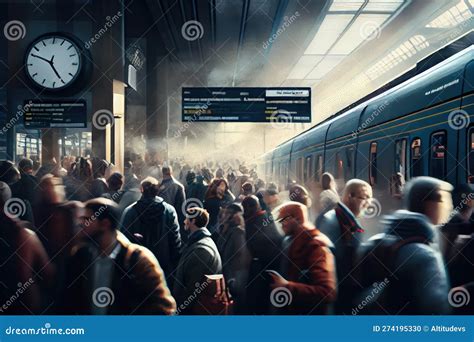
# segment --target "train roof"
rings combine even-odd
[[[395,96],[404,95],[395,93],[407,86],[418,87],[420,82],[428,80],[428,75],[434,82],[427,81],[426,93],[430,91],[429,84],[438,82],[441,75],[442,80],[448,79],[454,75],[459,75],[459,73],[474,56],[474,46],[471,45],[456,53],[453,53],[451,45],[458,44],[459,41],[466,41],[472,43],[474,40],[474,32],[472,31],[457,41],[439,50],[417,63],[417,66],[370,94],[340,111],[318,124],[279,145],[271,151],[276,151],[295,140],[295,150],[300,150],[310,144],[316,144],[315,139],[319,140],[319,136],[325,136],[327,129],[322,128],[325,126],[330,128],[328,139],[343,135],[348,134],[356,127],[357,128],[359,116],[353,114],[358,111],[361,112],[365,107],[369,106],[366,111],[362,120],[367,119],[367,115],[375,116],[375,120],[371,120],[368,127],[391,119],[391,115],[385,113],[393,113],[392,115],[400,115],[400,109],[392,110],[396,105]],[[455,97],[456,92],[460,94],[460,87],[462,87],[462,82],[452,83],[451,89],[445,93],[444,97]],[[342,125],[338,125],[337,129],[331,129],[331,124],[347,116],[347,121]],[[420,106],[419,101],[410,105],[414,106]],[[438,77],[433,77],[433,73],[437,73]],[[410,109],[407,108],[402,111],[405,112]],[[354,127],[354,120],[358,121]],[[440,86],[449,85],[449,82]]]

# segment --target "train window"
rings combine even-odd
[[[474,184],[474,127],[469,129],[469,137],[468,156],[468,182],[472,184],[473,182]]]
[[[422,152],[421,140],[420,138],[416,138],[412,140],[411,149],[411,177],[415,177],[424,175],[423,174]]]
[[[340,179],[343,178],[344,174],[343,175],[344,168],[343,161],[340,152],[338,152],[336,153],[335,164],[335,177],[336,179]]]
[[[319,181],[320,181],[323,171],[323,159],[322,155],[318,155],[317,157],[316,164],[316,180]]]
[[[291,179],[291,181],[296,180],[294,181],[299,182],[301,181],[303,177],[304,165],[304,159],[301,157],[297,159],[296,172],[296,178],[298,179]]]
[[[442,131],[440,132],[436,132],[431,135],[431,147],[430,170],[429,175],[436,178],[444,180],[446,177],[446,153],[447,145],[446,136],[446,132]]]
[[[306,183],[310,181],[312,174],[312,158],[310,155],[308,158],[307,156],[305,160],[304,177],[304,183]]]
[[[353,177],[352,172],[353,167],[354,149],[355,148],[351,147],[346,149],[346,166],[344,170],[345,170],[345,180],[348,180],[352,178]]]
[[[373,142],[370,144],[369,163],[369,181],[370,185],[374,186],[377,182],[377,142]]]
[[[395,142],[395,167],[394,169],[395,173],[399,173],[398,172],[402,174],[404,179],[406,179],[406,150],[407,140],[405,139],[400,139]]]

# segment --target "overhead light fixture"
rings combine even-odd
[[[450,28],[456,26],[461,23],[469,19],[473,18],[473,14],[466,4],[464,0],[461,0],[457,5],[452,7],[426,25],[427,28]]]

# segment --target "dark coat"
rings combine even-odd
[[[354,295],[357,288],[354,272],[356,264],[357,252],[362,240],[360,224],[349,209],[343,203],[337,203],[336,208],[324,214],[320,220],[318,229],[331,240],[334,246],[332,250],[335,256],[338,287],[338,297],[335,306],[335,312],[339,314],[349,314],[352,309],[352,304]],[[336,209],[340,214],[336,215]]]
[[[451,311],[448,302],[448,295],[449,285],[441,255],[433,246],[435,238],[434,228],[425,215],[404,210],[398,210],[391,216],[384,218],[385,233],[376,235],[370,239],[364,247],[361,254],[361,278],[359,283],[368,288],[373,288],[373,284],[381,281],[376,277],[383,271],[388,269],[387,284],[383,291],[379,305],[374,305],[375,311],[370,312],[377,314],[395,314],[418,315],[447,314]],[[376,247],[387,249],[402,240],[417,238],[424,242],[414,241],[401,246],[385,260],[379,258],[378,264],[369,263]]]
[[[220,255],[216,245],[212,239],[209,231],[205,228],[201,228],[190,235],[186,246],[184,249],[176,271],[176,276],[174,285],[173,294],[176,299],[179,312],[184,314],[193,312],[195,306],[199,307],[199,301],[197,289],[202,287],[202,285],[206,280],[204,275],[222,274],[222,264]]]
[[[36,177],[32,175],[21,173],[21,177],[16,183],[12,184],[11,188],[12,192],[12,197],[20,198],[20,199],[29,201],[30,203],[34,203],[35,195],[38,190],[37,188],[39,183]]]
[[[245,230],[239,226],[232,225],[225,228],[222,225],[218,230],[214,237],[222,260],[223,268],[223,273],[230,291],[236,302],[243,303],[243,298],[245,294],[245,289],[250,262],[250,255],[246,245],[245,234]]]
[[[157,315],[161,314],[170,315],[176,311],[176,304],[167,286],[163,272],[157,260],[149,250],[141,246],[131,243],[124,237],[119,235],[118,242],[121,248],[115,260],[112,275],[110,289],[114,299],[107,309],[107,314],[118,315],[144,314]],[[65,314],[91,314],[94,303],[93,273],[95,268],[91,266],[98,255],[98,251],[92,245],[85,245],[75,251],[68,263],[66,279],[59,306],[59,312]],[[101,304],[100,298],[95,299]]]
[[[120,225],[120,229],[129,240],[144,246],[151,250],[160,263],[168,281],[172,282],[171,276],[175,270],[180,258],[181,240],[176,211],[172,206],[165,202],[160,197],[150,198],[146,198],[142,197],[139,201],[126,208],[122,216]],[[135,234],[140,234],[143,238],[137,238]]]
[[[185,241],[187,237],[187,233],[185,232],[184,227],[185,214],[183,211],[183,205],[186,199],[185,191],[183,185],[173,177],[167,179],[163,179],[160,185],[158,196],[160,196],[167,203],[174,207],[176,211],[180,227],[180,231],[183,241]]]
[[[246,297],[248,314],[264,314],[268,313],[270,302],[270,282],[264,270],[278,270],[280,267],[280,263],[282,251],[282,243],[283,237],[277,229],[273,221],[273,217],[266,212],[262,210],[252,217],[246,219],[245,224],[247,248],[249,249],[252,258],[249,271]]]

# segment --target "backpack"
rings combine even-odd
[[[419,243],[428,244],[427,238],[420,236],[415,236],[404,239],[400,239],[394,236],[390,236],[383,234],[379,234],[379,236],[371,240],[369,244],[364,246],[356,274],[363,288],[354,299],[355,306],[352,311],[353,315],[360,313],[367,314],[386,314],[391,309],[389,294],[386,289],[396,287],[391,282],[396,283],[398,279],[394,274],[397,271],[395,262],[400,249],[405,246],[412,243]],[[391,315],[395,312],[389,312]]]

